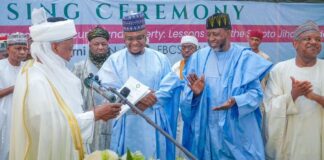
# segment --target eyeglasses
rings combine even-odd
[[[125,37],[125,40],[129,42],[136,41],[141,41],[145,40],[146,36],[144,35],[139,35],[137,36],[132,37],[130,36]]]

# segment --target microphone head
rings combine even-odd
[[[84,79],[83,84],[84,82],[84,84],[87,88],[91,88],[92,83],[94,82],[97,76],[93,76],[95,75],[93,73],[89,73],[88,77]]]
[[[93,78],[88,77],[86,78],[85,78],[83,82],[84,84],[87,88],[91,88],[91,84],[93,80],[91,79]]]
[[[93,73],[89,73],[88,78],[93,78],[94,74],[93,76]]]
[[[120,92],[120,94],[124,96],[126,98],[130,93],[130,89],[126,87],[124,87]]]
[[[99,81],[99,79],[98,75],[95,75],[94,78],[95,81]]]

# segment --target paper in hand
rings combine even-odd
[[[150,92],[149,87],[143,84],[134,78],[133,77],[129,77],[129,78],[126,82],[121,88],[127,87],[130,91],[129,95],[127,96],[127,100],[134,104],[134,105]],[[119,118],[129,110],[131,108],[126,104],[124,104],[121,109],[120,113],[117,117],[117,119]]]

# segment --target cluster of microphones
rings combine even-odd
[[[121,103],[123,102],[123,98],[125,98],[129,95],[130,91],[130,89],[126,87],[123,87],[120,92],[120,94],[124,97],[120,97],[113,92],[112,93],[112,88],[108,87],[106,87],[103,85],[101,83],[98,76],[91,73],[90,73],[87,78],[84,79],[84,83],[87,88],[95,90],[96,92],[105,98],[111,103]]]
[[[133,104],[132,104],[126,99],[130,93],[130,89],[126,87],[124,87],[119,91],[121,92],[116,91],[116,89],[109,87],[105,87],[105,85],[101,83],[98,76],[94,76],[94,74],[90,73],[86,79],[84,79],[84,83],[87,88],[95,90],[95,91],[106,99],[111,103],[125,103],[128,105],[138,113],[138,115],[145,119],[151,126],[155,128],[174,144],[187,155],[189,159],[196,160],[197,158],[193,155],[166,132],[160,127],[157,125],[148,117]]]

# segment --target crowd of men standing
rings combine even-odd
[[[84,86],[83,81],[90,73],[96,74],[104,86],[120,89],[129,78],[133,77],[150,88],[150,92],[135,105],[150,119],[178,141],[197,158],[204,160],[232,159],[249,160],[277,159],[278,160],[305,159],[324,160],[324,83],[322,74],[324,62],[316,57],[321,51],[321,40],[319,27],[314,21],[308,21],[296,28],[292,44],[296,51],[296,57],[273,65],[270,61],[270,57],[258,48],[264,35],[259,31],[251,31],[248,37],[250,48],[231,43],[230,39],[232,26],[229,15],[225,13],[216,13],[206,18],[207,47],[200,49],[198,39],[191,35],[183,36],[180,43],[183,58],[172,67],[167,57],[161,53],[147,46],[147,31],[143,13],[133,13],[123,18],[122,23],[125,48],[111,54],[109,48],[110,33],[99,25],[88,32],[89,53],[86,59],[75,64],[71,72],[66,65],[72,56],[73,42],[76,32],[74,21],[58,17],[47,18],[44,9],[34,9],[32,18],[33,24],[29,29],[31,40],[23,33],[14,33],[8,36],[6,43],[2,43],[5,38],[0,36],[1,48],[6,48],[7,58],[0,60],[0,160],[41,159],[84,159],[86,154],[99,150],[110,149],[123,156],[128,150],[141,152],[147,158],[169,160],[186,156],[165,137],[149,124],[132,109],[116,120],[123,104],[108,102],[98,94]]]

